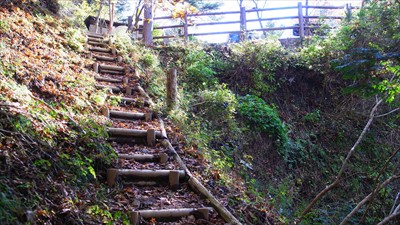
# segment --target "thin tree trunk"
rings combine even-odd
[[[101,12],[103,5],[103,4],[100,0],[100,5],[98,13],[96,18],[96,22],[95,33],[99,32],[98,31],[99,24],[99,20]]]

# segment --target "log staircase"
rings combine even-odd
[[[241,224],[190,172],[169,141],[162,119],[152,112],[151,107],[153,103],[146,92],[138,83],[139,73],[125,64],[122,57],[118,55],[118,49],[112,48],[111,40],[104,35],[87,32],[87,44],[88,56],[94,60],[92,69],[98,74],[95,78],[97,82],[96,88],[108,90],[109,98],[115,98],[120,100],[120,105],[108,108],[103,108],[101,114],[110,119],[113,127],[108,127],[109,140],[118,156],[116,167],[107,169],[107,183],[112,193],[116,193],[120,190],[127,190],[135,194],[135,199],[126,199],[117,206],[109,208],[123,208],[127,210],[131,224],[156,224],[179,224]]]

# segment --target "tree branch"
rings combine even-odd
[[[360,201],[354,209],[344,218],[340,224],[341,225],[342,225],[346,224],[351,217],[367,202],[374,197],[375,193],[376,193],[384,187],[394,180],[399,179],[400,177],[399,173],[395,175],[393,175],[387,179],[382,183],[372,192],[361,201]]]
[[[391,220],[400,215],[400,212],[395,213],[388,215],[390,216],[385,217],[382,221],[377,224],[378,225],[383,225],[387,223]]]
[[[377,99],[376,103],[372,109],[369,116],[369,119],[360,135],[359,136],[357,140],[347,154],[346,158],[343,162],[341,167],[334,181],[319,193],[317,195],[306,207],[304,210],[296,220],[298,222],[300,222],[305,215],[310,212],[314,205],[327,193],[339,184],[341,177],[343,174],[348,165],[349,161],[351,157],[354,153],[356,148],[360,144],[372,123],[375,117],[375,114],[379,106],[383,101],[382,99]]]
[[[383,117],[388,115],[399,110],[400,108],[396,108],[396,109],[390,111],[384,114],[378,115],[374,117],[376,118]]]

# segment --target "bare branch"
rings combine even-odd
[[[400,108],[396,108],[396,109],[390,111],[384,114],[378,115],[374,117],[376,118],[383,117],[395,112],[399,110]]]
[[[351,217],[367,202],[372,199],[375,194],[376,193],[383,188],[393,181],[400,178],[400,175],[398,174],[392,176],[387,179],[382,183],[372,192],[361,201],[360,201],[354,209],[344,218],[340,224],[341,225],[342,225],[346,224]]]
[[[344,172],[348,165],[349,161],[351,157],[354,153],[356,149],[363,139],[368,130],[372,123],[375,117],[375,114],[379,106],[383,101],[383,99],[378,99],[380,98],[376,97],[376,103],[370,112],[369,119],[360,135],[359,136],[357,140],[347,154],[346,158],[343,162],[341,167],[334,181],[324,189],[309,203],[301,214],[295,221],[300,222],[303,217],[308,213],[309,213],[315,204],[327,193],[335,187],[340,183],[340,180]]]
[[[377,224],[378,225],[383,225],[387,223],[391,220],[400,215],[400,212],[395,213],[388,215],[390,216],[385,217],[382,221]]]

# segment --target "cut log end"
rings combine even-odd
[[[165,153],[161,153],[159,157],[160,157],[160,163],[163,164],[167,163],[168,159],[168,155]]]

